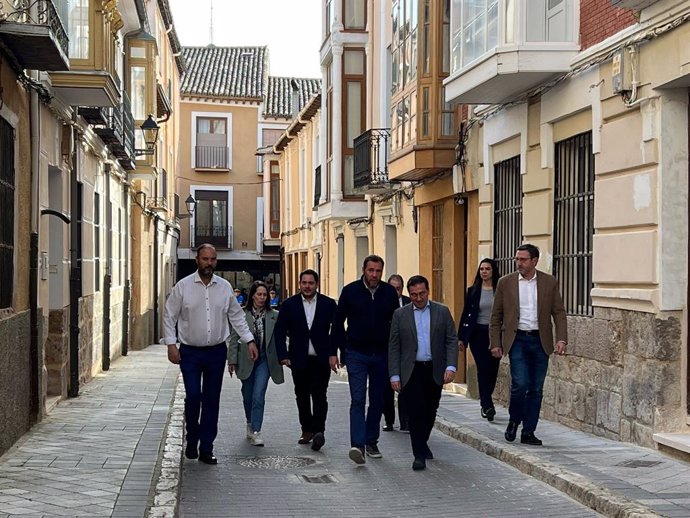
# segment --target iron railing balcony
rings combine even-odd
[[[156,212],[160,212],[167,213],[168,211],[168,203],[166,197],[154,197],[149,199],[147,205],[149,209]]]
[[[354,139],[354,191],[365,194],[380,194],[390,190],[388,174],[388,159],[390,155],[390,129],[369,129]]]
[[[314,175],[314,191],[313,208],[315,209],[319,206],[321,194],[321,184],[322,178],[321,167],[320,165],[315,168]]]
[[[196,247],[204,243],[210,244],[214,246],[218,249],[233,250],[233,239],[232,226],[212,225],[196,225],[193,232],[194,240],[191,247]]]
[[[229,169],[229,148],[226,146],[196,146],[195,151],[195,168],[200,169]]]
[[[51,71],[69,71],[69,39],[63,23],[53,0],[0,0],[0,38],[24,69]]]
[[[94,131],[109,148],[112,153],[126,170],[135,170],[134,135],[135,126],[129,99],[125,91],[122,99],[122,103],[115,107],[79,107],[79,113],[87,122],[93,126]]]

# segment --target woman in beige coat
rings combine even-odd
[[[228,351],[228,369],[231,376],[236,372],[238,377],[242,382],[242,392],[246,421],[246,435],[251,444],[257,446],[264,446],[264,441],[261,435],[265,404],[265,397],[267,390],[269,377],[277,384],[284,383],[284,374],[276,352],[274,330],[278,312],[268,305],[268,288],[264,282],[256,281],[251,286],[245,309],[247,323],[254,336],[256,346],[248,344],[240,339],[238,334],[233,330],[229,338]]]

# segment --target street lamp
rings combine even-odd
[[[149,115],[147,119],[141,124],[140,128],[143,132],[145,145],[145,149],[135,149],[136,156],[147,155],[153,155],[156,147],[159,132],[160,128],[154,119],[152,115]]]
[[[188,214],[178,214],[175,216],[179,219],[183,219],[190,218],[193,216],[197,202],[191,194],[190,194],[185,201],[186,209],[187,207]]]

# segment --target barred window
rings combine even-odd
[[[12,306],[14,275],[14,239],[15,185],[14,156],[14,130],[8,122],[0,117],[0,308],[8,308]]]
[[[570,315],[593,315],[591,296],[592,280],[592,251],[594,224],[594,156],[592,152],[591,132],[586,132],[557,143],[555,147],[554,241],[553,270],[558,279],[566,311]]]
[[[438,302],[443,302],[443,275],[444,271],[443,258],[443,244],[444,232],[443,211],[444,207],[442,203],[433,206],[432,235],[432,299]]]
[[[517,156],[494,164],[494,258],[497,263],[501,276],[514,271],[514,258],[516,250],[522,241],[522,179],[520,171],[520,157]]]

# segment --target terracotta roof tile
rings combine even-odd
[[[291,119],[294,115],[292,108],[292,85],[296,85],[299,95],[299,104],[298,111],[302,110],[307,103],[315,94],[320,92],[320,79],[290,78],[292,77],[269,77],[265,106],[264,117],[271,117]]]

